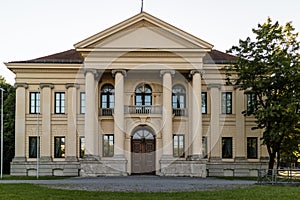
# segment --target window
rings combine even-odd
[[[232,93],[230,92],[223,92],[222,95],[222,114],[232,114]]]
[[[64,158],[65,156],[65,137],[54,137],[54,158]]]
[[[173,112],[175,115],[176,116],[183,116],[187,113],[185,113],[186,103],[186,93],[185,88],[181,85],[175,85],[172,90],[172,104]]]
[[[184,135],[174,135],[173,138],[173,156],[176,157],[182,157],[186,156],[184,154]]]
[[[80,158],[83,158],[84,157],[85,149],[85,137],[80,137],[80,142],[79,146],[80,144],[79,149],[79,154]]]
[[[258,141],[256,137],[248,137],[247,140],[247,158],[253,159],[257,158],[257,152],[258,148],[257,141]]]
[[[202,92],[202,114],[207,114],[207,92]]]
[[[64,114],[65,112],[65,93],[63,92],[56,92],[55,95],[55,114]]]
[[[80,114],[85,114],[86,108],[86,96],[84,92],[81,92],[80,95]]]
[[[29,140],[29,158],[37,158],[37,145],[38,143],[37,138],[39,137],[33,136],[32,138],[30,135]]]
[[[207,137],[202,137],[202,152],[203,158],[207,158]]]
[[[142,84],[138,86],[135,91],[135,105],[140,106],[148,106],[152,105],[152,91],[151,87],[147,84]]]
[[[253,113],[251,112],[255,111],[255,106],[254,101],[255,95],[253,94],[247,94],[247,113]]]
[[[222,158],[230,158],[234,157],[232,155],[232,138],[230,137],[223,137],[222,140]]]
[[[101,111],[100,115],[103,116],[112,116],[113,112],[114,104],[114,89],[113,85],[109,84],[106,84],[102,87],[101,92]]]
[[[103,138],[103,156],[106,157],[113,157],[114,153],[114,135],[104,135]]]
[[[40,113],[40,93],[38,92],[30,92],[30,114],[36,114]]]

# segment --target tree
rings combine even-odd
[[[269,17],[263,25],[259,24],[257,29],[251,29],[255,35],[255,39],[246,38],[246,40],[240,40],[238,46],[233,46],[228,52],[237,56],[236,62],[230,66],[226,66],[227,74],[227,83],[233,85],[237,88],[245,91],[246,94],[251,94],[253,98],[251,104],[252,109],[243,112],[246,115],[253,115],[256,119],[257,126],[252,129],[263,129],[263,134],[262,139],[267,148],[269,156],[269,169],[273,169],[276,158],[279,162],[282,144],[288,142],[294,142],[295,136],[296,125],[300,120],[299,112],[300,92],[300,61],[299,57],[300,43],[297,41],[298,33],[294,33],[295,30],[290,22],[282,26],[277,22],[273,23]]]
[[[4,89],[5,91],[3,94],[4,98],[3,99],[3,109],[4,107],[3,114],[4,114],[3,121],[3,131],[4,135],[3,156],[3,173],[9,173],[10,171],[10,161],[11,163],[13,156],[14,158],[14,152],[15,142],[14,144],[15,136],[15,91],[14,87],[4,81],[6,80],[0,76],[0,87]]]

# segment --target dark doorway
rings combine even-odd
[[[136,131],[132,137],[131,146],[131,151],[132,165],[131,169],[132,175],[154,175],[155,173],[155,139],[152,133],[147,129],[138,129],[140,130]]]

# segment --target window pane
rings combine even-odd
[[[63,137],[55,137],[54,140],[55,144],[54,142],[54,157],[57,158],[64,158],[65,156],[65,138]]]
[[[232,158],[232,138],[230,137],[226,137],[222,138],[222,158]]]
[[[37,158],[37,137],[29,137],[29,158]]]
[[[202,114],[206,114],[207,112],[207,94],[208,93],[204,92],[202,94]]]
[[[176,157],[184,157],[184,136],[182,135],[174,135],[173,138],[173,156]]]
[[[81,92],[80,95],[80,112],[81,114],[85,114],[86,103],[85,94],[86,93]]]
[[[207,158],[207,137],[202,137],[202,154],[204,158]]]
[[[85,138],[84,137],[80,137],[80,158],[83,158],[84,157],[85,149]]]
[[[104,135],[103,138],[103,156],[106,157],[113,157],[114,153],[114,136],[112,135]]]
[[[247,158],[257,158],[257,147],[258,149],[257,142],[257,138],[253,138],[249,137],[248,139],[247,137]]]

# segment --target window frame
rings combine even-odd
[[[257,159],[258,157],[258,138],[256,137],[247,137],[247,158],[250,159]],[[250,142],[251,140],[255,140],[255,144],[256,143],[255,145],[254,143],[255,147],[253,147],[255,152],[254,151],[255,156],[251,156],[250,154],[252,153],[248,153],[251,151],[250,150],[249,142],[251,143],[250,145],[253,146],[253,143],[252,142],[254,141]]]
[[[41,101],[41,100],[40,96],[41,98],[40,92],[30,92],[29,95],[29,113],[32,114],[40,114],[40,110],[41,104],[40,105]],[[32,95],[34,95],[34,99],[32,99]],[[34,105],[31,104],[34,102]],[[33,111],[32,109],[33,107]]]
[[[253,100],[255,97],[256,96],[252,93],[247,93],[246,96],[246,110],[247,112],[251,112],[255,111],[255,106]]]
[[[202,100],[201,109],[202,114],[207,114],[208,113],[207,109],[208,111],[207,106],[207,92],[202,92],[201,95],[201,102]],[[204,108],[204,112],[203,110]]]
[[[65,92],[55,92],[54,99],[55,97],[55,101],[54,112],[56,114],[65,114],[65,112],[66,106],[65,108],[66,102],[66,97]],[[59,98],[56,97],[58,96]],[[59,105],[58,103],[59,101]]]
[[[111,84],[105,84],[101,87],[100,104],[100,108],[113,109],[114,109],[115,103],[115,89],[113,85]],[[104,102],[103,101],[103,97],[105,97],[106,102]],[[104,104],[105,103],[105,106],[103,106]],[[110,98],[113,97],[113,99]],[[108,91],[103,91],[106,90]]]
[[[186,107],[186,90],[184,86],[180,84],[177,84],[172,87],[172,108],[175,109],[185,109]],[[175,89],[180,89],[183,91],[179,92],[174,92]],[[183,97],[183,99],[180,98]],[[181,101],[182,99],[183,101],[183,102]],[[175,102],[174,100],[175,98]],[[175,105],[177,106],[174,106]]]
[[[232,159],[233,157],[233,138],[231,137],[222,137],[222,158],[225,159]],[[226,146],[225,145],[229,144],[226,142],[225,144],[226,139],[228,141],[230,141],[230,149],[228,148],[225,149]],[[225,155],[225,150],[229,150],[228,155],[226,153]]]
[[[114,141],[115,137],[114,139],[114,134],[104,134],[103,137],[103,154],[102,152],[103,157],[113,157],[114,155],[114,147],[115,143]],[[107,153],[106,150],[106,142],[108,142],[107,145]],[[109,137],[108,138],[106,141],[105,137]],[[112,142],[112,145],[110,145],[110,142]],[[112,137],[112,141],[111,139]]]
[[[177,135],[173,135],[173,157],[178,158],[184,158],[185,156],[185,135],[181,134],[175,134]],[[175,144],[175,137],[177,137],[177,144]],[[179,146],[178,147],[176,152],[175,145]],[[181,147],[180,143],[181,145],[181,141],[182,143],[182,147]],[[182,154],[181,154],[180,150],[181,151],[182,148]],[[182,138],[182,141],[181,140],[180,138]]]
[[[150,85],[148,84],[143,83],[143,84],[138,85],[135,90],[135,106],[152,106],[152,89]],[[146,102],[146,97],[150,97],[150,102]],[[139,102],[137,101],[137,97],[140,97],[141,98],[141,102]],[[150,91],[151,92],[147,92],[146,89],[147,87]],[[140,89],[141,88],[143,89]]]
[[[55,136],[54,139],[54,158],[65,158],[66,156],[66,141],[65,136]],[[57,139],[60,139],[60,141],[58,145],[57,143]],[[57,149],[59,144],[60,148],[58,149]]]
[[[203,136],[202,139],[202,154],[203,158],[207,158],[208,156],[208,151],[207,140],[207,136]]]
[[[85,114],[86,112],[86,93],[84,92],[80,92],[80,114]]]
[[[221,95],[221,113],[224,114],[231,114],[233,113],[232,109],[233,111],[233,104],[232,106],[233,100],[233,93],[231,92],[222,92]],[[227,104],[230,103],[230,105]],[[225,99],[224,97],[225,94]]]
[[[80,136],[79,139],[79,158],[84,158],[85,150],[85,137],[84,136]]]

